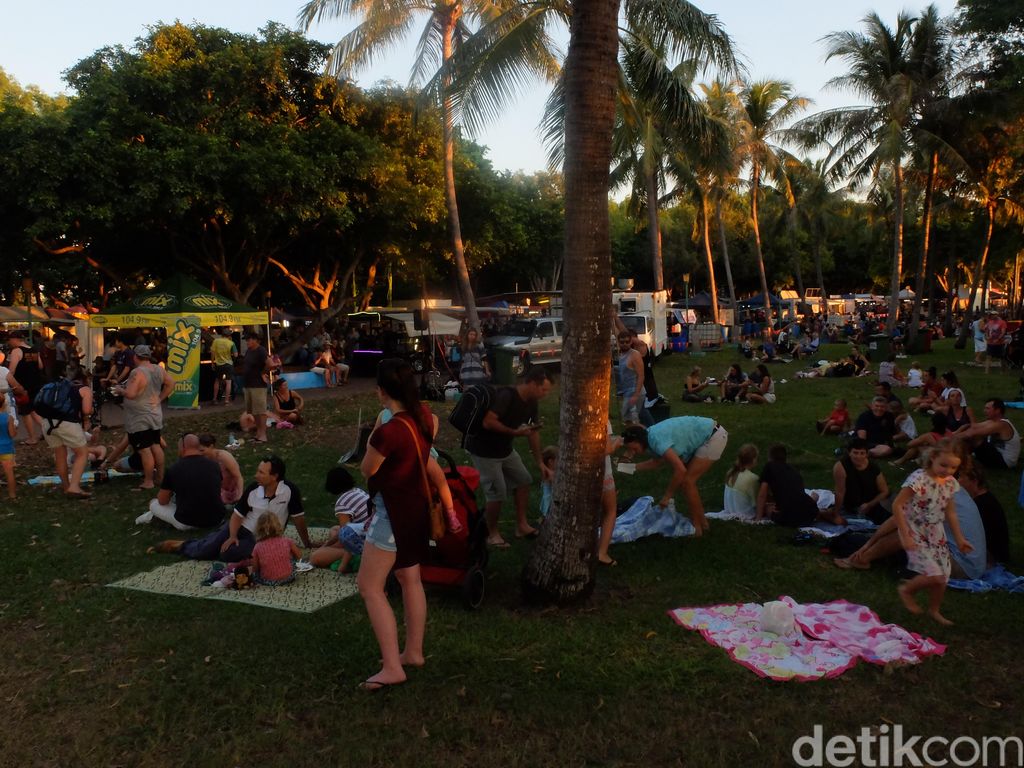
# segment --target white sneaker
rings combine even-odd
[[[147,512],[139,516],[135,520],[135,525],[141,525],[150,524],[153,518],[152,512],[147,511]]]

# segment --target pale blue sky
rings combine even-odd
[[[78,0],[35,1],[5,4],[0,31],[0,66],[23,85],[34,84],[51,94],[65,89],[60,73],[102,46],[114,44],[130,45],[148,26],[158,21],[193,21],[250,34],[271,19],[293,27],[300,3],[277,0],[99,0],[89,3]],[[790,80],[798,93],[814,100],[813,110],[853,104],[851,95],[822,92],[826,81],[842,71],[835,61],[826,66],[819,38],[832,31],[857,28],[865,13],[874,9],[890,26],[900,10],[920,11],[926,5],[893,0],[838,2],[834,0],[705,0],[697,5],[720,18],[745,59],[752,77]],[[548,88],[539,83],[506,112],[501,120],[475,138],[489,147],[495,168],[532,171],[544,167],[544,154],[536,130]],[[365,86],[385,77],[407,83],[417,33],[358,79]],[[353,25],[336,21],[318,25],[310,31],[314,38],[333,43]],[[942,14],[952,13],[956,0],[936,0]]]

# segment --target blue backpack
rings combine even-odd
[[[77,391],[78,387],[68,379],[63,378],[56,381],[45,384],[38,392],[33,402],[34,411],[51,423],[47,434],[51,433],[61,421],[79,422],[81,418],[81,400]]]

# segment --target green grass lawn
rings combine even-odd
[[[148,499],[125,480],[99,486],[92,501],[68,502],[52,491],[21,487],[17,503],[0,502],[3,554],[0,560],[0,697],[4,710],[2,762],[12,766],[147,766],[154,765],[561,766],[790,765],[790,744],[820,723],[828,734],[856,735],[861,727],[898,722],[909,733],[928,735],[1022,735],[1019,647],[1024,623],[1022,595],[949,593],[943,610],[957,625],[943,629],[900,608],[894,575],[880,567],[866,573],[840,571],[818,547],[793,547],[791,531],[715,522],[704,540],[651,539],[612,548],[620,567],[600,570],[593,599],[577,608],[537,610],[522,605],[517,580],[531,544],[522,541],[490,557],[486,602],[480,612],[466,612],[455,592],[430,590],[426,668],[411,671],[408,684],[382,694],[362,694],[355,685],[378,669],[378,651],[360,600],[354,597],[310,615],[106,588],[104,584],[174,560],[145,550],[169,532],[132,524]],[[885,669],[863,663],[831,682],[779,683],[759,678],[693,633],[677,627],[665,612],[680,606],[771,600],[784,593],[804,602],[843,598],[870,606],[883,617],[949,645],[946,655],[912,667]],[[723,476],[740,444],[785,442],[809,487],[829,487],[836,439],[817,436],[813,420],[827,415],[835,396],[846,397],[855,415],[873,391],[869,380],[795,380],[798,363],[774,366],[779,400],[774,406],[684,405],[677,400],[690,359],[674,354],[656,367],[660,389],[672,399],[672,412],[714,415],[730,431],[730,448],[701,484],[706,508],[720,509]],[[371,396],[312,402],[309,427],[271,434],[272,448],[288,461],[288,476],[302,487],[310,525],[331,524],[333,500],[322,488],[323,475],[353,440],[356,408],[373,409]],[[1016,397],[1018,373],[992,374],[956,365],[970,404],[979,412],[985,396]],[[1015,571],[1024,571],[1024,527],[1016,501],[1020,472],[989,475],[1010,518]],[[170,419],[166,435],[203,426],[226,436],[224,412]],[[619,477],[620,498],[661,492],[664,475]],[[943,341],[920,361],[943,370],[970,356]],[[546,442],[557,442],[557,390],[543,405]],[[20,480],[45,465],[45,451],[25,449],[19,457]],[[699,360],[707,373],[720,376],[737,355],[720,351]],[[247,478],[261,453],[246,445],[239,453]],[[439,442],[462,457],[455,434],[445,425]],[[884,472],[894,487],[906,474],[886,464]],[[838,357],[845,347],[823,347],[823,356]],[[502,524],[511,541],[513,516],[507,512]]]

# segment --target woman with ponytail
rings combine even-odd
[[[756,513],[756,503],[759,486],[759,477],[751,470],[758,460],[759,452],[756,446],[748,443],[741,446],[733,465],[728,471],[725,478],[726,482],[724,493],[724,511],[740,517],[753,519]]]
[[[420,401],[413,371],[408,361],[386,358],[378,367],[377,392],[381,405],[393,414],[390,420],[376,428],[369,438],[366,454],[361,465],[373,503],[373,514],[367,525],[365,545],[357,581],[382,655],[382,669],[360,685],[361,689],[372,692],[406,681],[405,665],[422,666],[424,662],[423,644],[426,620],[426,601],[420,577],[420,565],[428,557],[430,536],[429,497],[424,482],[424,465],[431,485],[439,492],[453,532],[458,528],[450,492],[441,469],[429,454],[436,426],[433,414]],[[405,628],[405,648],[400,652],[396,619],[385,593],[386,578],[393,569],[402,590]]]

